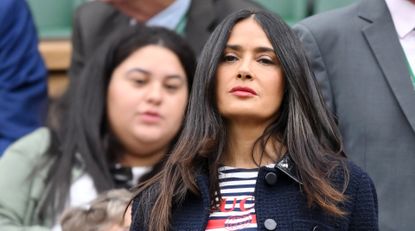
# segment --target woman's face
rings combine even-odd
[[[231,121],[235,121],[240,120],[254,122],[269,122],[278,111],[280,107],[283,97],[285,83],[282,69],[271,44],[262,28],[252,18],[248,18],[237,23],[233,28],[223,54],[222,60],[218,67],[217,74],[216,96],[218,108],[222,116]]]
[[[177,56],[171,51],[163,47],[154,45],[149,45],[139,49],[133,53],[126,59],[114,70],[109,84],[107,98],[107,111],[110,125],[112,130],[125,148],[128,153],[136,155],[149,155],[154,152],[159,152],[166,149],[172,140],[176,135],[181,126],[188,98],[188,90],[186,74]]]

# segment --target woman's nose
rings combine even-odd
[[[148,92],[147,93],[147,101],[154,104],[159,104],[162,102],[163,96],[163,90],[162,85],[157,83],[153,83],[150,87]]]
[[[253,78],[253,77],[250,65],[251,65],[251,61],[246,59],[244,61],[243,59],[238,69],[237,78],[243,80],[248,80]]]

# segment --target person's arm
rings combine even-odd
[[[35,27],[29,10],[26,1],[22,0],[2,0],[0,8],[0,96],[0,157],[8,145],[17,139],[39,127],[43,124],[46,113],[47,105],[47,75],[45,66],[38,49],[38,41]]]
[[[48,130],[41,128],[13,143],[6,151],[4,155],[0,160],[0,230],[15,231],[43,231],[50,230],[50,227],[46,227],[37,224],[35,213],[39,201],[44,192],[44,178],[46,177],[47,165],[43,166],[39,171],[34,171],[38,163],[42,161],[42,157],[45,155],[49,145],[50,136]],[[47,218],[53,224],[52,218]]]
[[[320,88],[323,97],[326,104],[331,112],[335,113],[336,111],[330,82],[323,54],[321,52],[318,42],[312,32],[304,25],[299,23],[294,26],[293,29],[299,38],[302,42],[307,54],[309,58],[312,69]]]

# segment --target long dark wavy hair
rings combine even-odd
[[[297,167],[303,190],[310,207],[314,205],[320,206],[324,211],[335,216],[342,216],[346,214],[339,205],[346,200],[343,192],[348,184],[347,163],[346,158],[342,148],[341,137],[334,120],[326,108],[311,70],[305,53],[300,42],[292,31],[282,19],[270,13],[259,11],[242,10],[227,17],[213,32],[203,50],[196,70],[194,82],[183,130],[174,149],[167,160],[163,170],[152,178],[137,187],[136,192],[135,204],[139,205],[133,219],[143,220],[150,231],[159,231],[168,230],[171,223],[172,211],[173,207],[180,204],[188,193],[199,194],[196,177],[202,171],[208,172],[211,203],[215,207],[215,192],[219,192],[218,175],[217,171],[228,140],[227,128],[224,119],[219,113],[215,97],[217,67],[223,57],[223,53],[231,31],[235,24],[247,18],[251,17],[262,27],[273,47],[283,70],[286,84],[282,104],[275,119],[265,130],[257,142],[264,153],[264,143],[275,140],[284,145],[288,154]],[[339,168],[345,173],[343,189],[331,184],[330,177],[337,172]]]
[[[193,77],[196,65],[196,59],[191,49],[181,37],[172,31],[159,27],[131,27],[118,31],[99,48],[85,67],[80,76],[74,76],[71,80],[68,90],[52,112],[53,117],[48,125],[52,133],[52,141],[47,160],[53,159],[46,181],[46,196],[49,200],[40,209],[41,220],[51,213],[47,211],[57,214],[62,210],[67,199],[71,181],[71,172],[75,165],[81,162],[85,170],[92,178],[98,193],[115,187],[109,168],[114,165],[120,152],[120,142],[111,133],[106,111],[107,104],[106,100],[108,87],[114,69],[134,52],[143,47],[150,45],[156,45],[166,48],[174,53],[180,61],[185,71],[190,92]],[[153,168],[154,172],[160,170],[160,163]],[[178,139],[175,138],[171,145]]]

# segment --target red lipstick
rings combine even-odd
[[[252,97],[257,95],[257,93],[252,89],[248,87],[237,86],[237,87],[232,88],[229,92],[234,95],[240,97]]]

